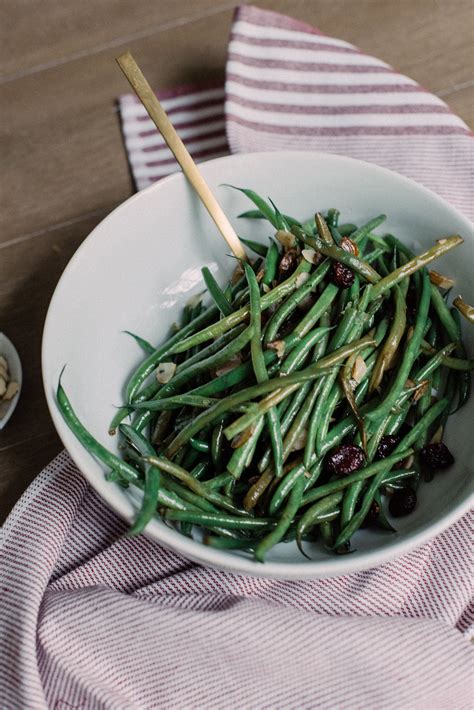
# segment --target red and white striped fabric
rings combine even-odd
[[[0,707],[11,708],[317,708],[445,708],[451,710],[471,708],[469,625],[473,623],[471,517],[467,516],[430,543],[382,567],[346,577],[308,582],[287,582],[243,577],[196,566],[143,537],[124,538],[125,526],[94,494],[64,452],[38,476],[16,507],[4,527],[0,573]],[[362,54],[355,48],[284,16],[246,6],[236,12],[229,52],[226,92],[221,86],[179,91],[161,98],[191,151],[200,160],[227,152],[226,133],[232,151],[284,148],[322,149],[371,160],[422,181],[468,214],[473,209],[471,143],[467,127],[439,100],[379,61]],[[173,170],[174,162],[134,98],[123,96],[120,102],[126,144],[138,189]]]

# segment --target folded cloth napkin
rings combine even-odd
[[[472,605],[470,516],[464,517],[432,542],[388,564],[366,572],[325,580],[290,582],[240,576],[197,566],[144,537],[126,538],[124,523],[101,502],[65,453],[61,454],[39,475],[16,506],[4,527],[0,576],[0,706],[7,708],[314,708],[471,708],[469,675],[471,656],[466,636],[474,615]],[[380,61],[359,52],[355,47],[281,15],[247,6],[236,11],[229,50],[226,85],[183,89],[161,98],[196,160],[236,151],[284,148],[321,149],[371,160],[423,182],[468,214],[473,209],[469,130],[444,103]],[[127,96],[120,99],[124,136],[138,189],[174,170],[174,161],[135,98]]]

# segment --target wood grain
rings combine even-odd
[[[233,3],[202,0],[95,0],[91,3],[68,0],[19,0],[3,4],[3,36],[0,43],[1,156],[0,197],[3,207],[0,225],[0,327],[17,343],[24,366],[25,386],[17,411],[0,436],[0,516],[4,516],[16,498],[51,457],[61,449],[49,417],[43,395],[40,370],[41,333],[49,299],[66,262],[95,224],[133,191],[121,137],[115,97],[129,89],[113,60],[120,52],[130,48],[154,87],[163,88],[210,78],[223,78],[228,35]],[[289,14],[358,45],[364,51],[380,57],[445,99],[470,125],[474,125],[472,65],[472,29],[474,6],[470,0],[400,0],[396,3],[383,0],[260,0],[260,6]]]

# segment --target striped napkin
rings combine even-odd
[[[17,505],[4,527],[0,576],[0,707],[9,708],[316,708],[443,708],[454,710],[471,708],[469,626],[474,619],[471,578],[472,568],[470,517],[466,516],[432,542],[389,564],[355,575],[308,582],[288,582],[240,576],[196,566],[144,537],[124,538],[125,526],[100,500],[79,473],[65,452],[40,474]],[[319,149],[362,158],[399,171],[427,185],[469,215],[473,209],[469,130],[444,103],[383,63],[345,42],[324,36],[318,30],[275,13],[246,6],[236,11],[229,48],[226,85],[185,88],[160,97],[191,152],[199,161],[234,151],[292,148]],[[138,190],[174,170],[174,160],[133,96],[120,98],[124,137]]]

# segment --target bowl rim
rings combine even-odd
[[[403,537],[394,536],[393,542],[383,548],[364,551],[356,555],[342,556],[303,562],[280,562],[268,561],[262,564],[251,559],[233,554],[229,551],[219,550],[187,538],[154,518],[143,533],[168,549],[198,563],[245,575],[298,580],[330,577],[362,571],[382,564],[413,550],[447,529],[474,505],[474,492],[466,492],[455,506],[443,514],[441,518],[426,523],[416,532]],[[132,522],[134,511],[130,501],[107,494],[108,490],[115,490],[110,483],[100,487],[96,475],[90,472],[87,462],[95,459],[77,442],[65,423],[57,407],[54,395],[55,385],[50,379],[47,364],[47,358],[56,303],[71,271],[82,255],[100,235],[104,225],[132,203],[172,182],[186,179],[182,172],[178,171],[159,180],[133,195],[116,207],[94,227],[74,253],[60,276],[50,301],[44,325],[41,352],[43,385],[50,414],[57,432],[66,450],[82,474],[107,506],[128,523]],[[308,160],[329,159],[342,165],[349,163],[361,166],[422,192],[456,215],[457,219],[465,223],[467,231],[471,229],[469,220],[447,201],[423,185],[401,174],[373,163],[342,155],[317,151],[278,150],[231,154],[199,163],[199,168],[240,160],[265,159],[269,157]]]

